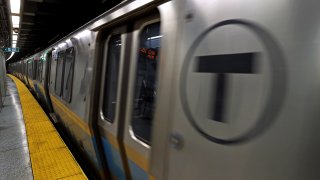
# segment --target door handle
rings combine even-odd
[[[184,144],[183,139],[183,137],[178,133],[172,133],[170,139],[171,147],[177,150],[181,150],[182,149]]]

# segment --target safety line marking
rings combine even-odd
[[[50,179],[80,179],[86,180],[88,179],[77,162],[68,148],[41,107],[24,84],[17,78],[11,75],[9,75],[15,83],[18,90],[19,95],[24,119],[25,123],[27,136],[32,168],[33,174],[35,180]]]

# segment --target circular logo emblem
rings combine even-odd
[[[284,101],[286,85],[286,78],[285,59],[278,45],[274,39],[265,29],[254,23],[248,21],[237,19],[232,19],[230,20],[226,20],[213,25],[199,35],[188,50],[184,59],[180,76],[180,82],[179,86],[180,90],[180,97],[183,110],[186,115],[188,120],[198,133],[210,141],[220,144],[232,144],[241,143],[253,139],[263,132],[271,125],[278,115]],[[199,123],[200,119],[196,117],[192,111],[190,99],[188,101],[188,75],[190,66],[195,59],[195,51],[202,41],[214,30],[229,25],[239,26],[253,33],[264,48],[269,61],[271,73],[269,75],[270,83],[266,99],[263,104],[261,112],[257,116],[257,120],[248,128],[244,131],[231,137],[220,137],[209,132],[202,127]],[[242,60],[240,59],[250,58],[252,54],[250,53],[242,53],[235,56],[226,56],[212,55],[216,60],[212,61],[209,59],[204,58],[200,59],[205,63],[200,64],[198,68],[203,72],[212,72],[217,74],[218,79],[223,79],[221,75],[223,71],[233,73],[251,73],[250,64],[253,62],[249,60]],[[235,57],[241,60],[239,61],[234,61]],[[219,97],[219,90],[216,90],[216,93]],[[219,115],[214,117],[219,119]],[[217,69],[218,65],[221,69]]]

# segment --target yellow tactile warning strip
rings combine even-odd
[[[65,144],[62,139],[45,113],[24,84],[17,78],[11,75],[9,75],[14,81],[17,87],[20,98],[25,124],[27,135],[29,149],[33,173],[34,178],[35,180],[50,179],[88,179]]]

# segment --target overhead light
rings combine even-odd
[[[12,15],[12,24],[19,24],[20,20],[20,17],[15,15]]]
[[[17,35],[12,35],[12,40],[17,40]]]
[[[12,15],[12,22],[13,28],[19,28],[20,21],[20,17],[15,15]]]
[[[16,44],[14,43],[13,42],[12,47],[16,47]]]
[[[12,52],[8,59],[6,59],[6,61],[10,60],[13,56],[15,52]]]
[[[13,40],[12,43],[17,43],[17,40]]]
[[[19,28],[19,24],[13,24],[13,28]]]
[[[20,0],[10,0],[11,12],[11,13],[18,14],[20,13]]]
[[[12,34],[19,34],[16,32],[12,31]]]

